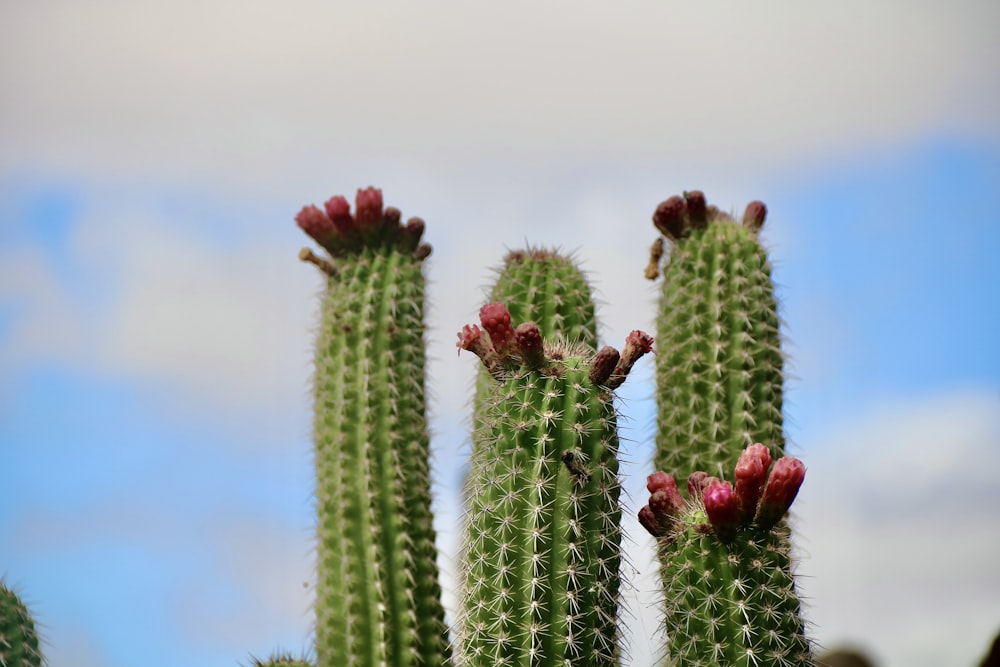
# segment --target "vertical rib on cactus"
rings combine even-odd
[[[381,191],[370,188],[358,191],[355,215],[344,197],[333,197],[322,209],[306,206],[296,218],[299,225],[331,254],[327,260],[304,249],[300,257],[317,265],[327,276],[315,362],[315,459],[317,472],[318,540],[316,651],[318,667],[346,665],[442,665],[450,659],[436,563],[435,535],[430,507],[429,442],[425,412],[424,281],[422,262],[431,248],[419,241],[425,224],[415,217],[402,226],[398,209],[382,207]]]
[[[733,467],[742,449],[753,442],[766,443],[776,458],[783,453],[782,405],[783,359],[780,348],[779,321],[767,256],[757,237],[767,211],[761,201],[749,204],[741,224],[706,203],[703,193],[696,191],[661,202],[653,216],[654,225],[670,242],[669,258],[663,268],[663,282],[657,322],[657,337],[661,351],[656,363],[658,428],[655,466],[686,477],[698,469],[717,475]],[[662,241],[657,241],[646,277],[656,278],[656,260],[662,252]]]
[[[760,494],[770,463],[746,476],[737,466],[735,489],[731,483],[699,474],[686,501],[682,499],[672,476],[659,472],[650,476],[647,486],[651,494],[649,503],[639,513],[641,524],[657,538],[663,570],[669,664],[676,665],[724,665],[738,667],[805,667],[813,664],[809,642],[805,636],[791,566],[785,522],[775,525],[787,511],[806,473],[800,461],[785,457],[776,462]]]
[[[474,459],[464,558],[465,592],[459,626],[460,664],[478,667],[505,665],[613,665],[617,657],[617,616],[620,552],[618,444],[610,381],[623,379],[634,359],[650,349],[652,338],[636,332],[633,342],[641,349],[622,364],[616,351],[609,347],[595,355],[592,347],[580,345],[545,345],[540,359],[536,348],[541,332],[535,323],[517,326],[513,350],[497,343],[489,332],[500,304],[484,307],[483,328],[467,325],[459,335],[458,347],[477,353],[494,379],[490,405],[484,411]]]
[[[0,667],[38,667],[44,663],[40,650],[39,641],[33,620],[27,608],[18,595],[0,579]]]

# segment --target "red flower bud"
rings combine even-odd
[[[767,447],[759,443],[748,446],[741,454],[735,469],[735,490],[742,517],[747,522],[752,521],[756,513],[759,500],[767,479],[767,473],[771,463],[771,456]]]
[[[515,341],[523,361],[529,368],[536,369],[540,368],[544,363],[543,337],[537,324],[533,322],[526,322],[519,325],[514,332]]]
[[[730,482],[715,480],[704,487],[703,494],[704,505],[710,522],[720,539],[727,540],[735,534],[741,523],[741,516],[735,492]]]
[[[793,457],[783,457],[776,461],[771,472],[762,496],[757,513],[756,522],[759,527],[765,530],[769,530],[785,515],[796,496],[805,476],[805,466],[801,461]]]
[[[592,383],[596,385],[602,385],[607,383],[620,359],[620,355],[617,349],[611,346],[606,346],[597,352],[591,364],[591,369],[589,374],[589,378]]]
[[[364,189],[358,189],[356,197],[356,210],[355,219],[359,226],[374,224],[382,221],[383,213],[383,199],[381,190],[373,187],[369,187]]]
[[[686,204],[683,198],[675,195],[660,203],[654,212],[653,217],[654,224],[661,233],[672,241],[680,239],[685,234],[685,214]]]
[[[498,302],[494,302],[484,305],[480,310],[480,320],[484,329],[489,334],[494,347],[500,356],[504,357],[511,353],[515,343],[514,336],[514,330],[511,324],[511,316],[506,306]]]

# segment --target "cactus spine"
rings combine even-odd
[[[0,667],[38,667],[44,663],[40,650],[39,641],[34,622],[26,606],[16,593],[0,579]]]
[[[509,311],[497,302],[483,307],[479,316],[485,332],[473,324],[460,332],[458,346],[478,355],[495,381],[490,404],[482,413],[480,444],[475,449],[465,555],[465,599],[459,626],[461,649],[459,664],[480,667],[503,665],[612,665],[617,660],[617,615],[620,553],[618,444],[611,390],[621,384],[634,362],[650,349],[652,339],[638,331],[631,334],[622,354],[609,347],[596,354],[590,346],[544,345],[539,327],[530,321],[513,329]]]
[[[698,469],[720,476],[734,465],[743,448],[752,443],[766,443],[776,458],[784,453],[782,409],[783,362],[780,346],[779,321],[768,259],[758,237],[767,210],[760,201],[749,204],[741,224],[707,203],[699,190],[665,200],[653,215],[654,224],[671,242],[668,260],[663,269],[662,293],[657,318],[657,338],[661,352],[656,362],[657,404],[656,469],[674,471],[685,478]],[[646,277],[655,278],[663,241],[658,241]]]
[[[383,208],[381,191],[370,188],[358,192],[354,216],[343,196],[330,199],[323,210],[310,205],[295,217],[300,226],[331,254],[321,259],[305,248],[299,257],[317,265],[327,277],[315,362],[315,454],[318,513],[316,619],[316,650],[318,667],[349,665],[443,665],[450,660],[436,561],[435,537],[430,506],[429,441],[425,411],[424,278],[421,265],[431,248],[419,241],[425,224],[415,217],[402,226],[398,209]]]

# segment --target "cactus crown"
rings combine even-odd
[[[40,667],[44,662],[40,649],[39,640],[34,621],[22,599],[0,579],[0,666],[9,667]]]

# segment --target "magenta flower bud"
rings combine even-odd
[[[652,351],[653,337],[639,330],[633,330],[626,338],[626,343],[622,350],[617,364],[608,383],[609,388],[614,389],[622,384],[636,361],[644,355]]]
[[[523,363],[533,369],[538,369],[543,365],[545,360],[542,334],[537,324],[533,322],[526,322],[521,324],[515,329],[514,334],[517,347],[520,352]]]
[[[492,302],[481,307],[479,315],[482,325],[489,335],[496,351],[502,358],[507,356],[513,351],[514,342],[514,330],[511,324],[511,316],[506,306],[498,302]]]
[[[672,488],[669,487],[658,490],[651,494],[648,503],[656,516],[662,523],[667,517],[671,519],[679,515],[684,511],[685,503],[675,484]]]
[[[459,349],[458,354],[462,349],[472,352],[477,355],[489,371],[494,372],[499,369],[500,360],[492,344],[488,338],[476,324],[464,326],[458,334],[458,340],[456,345]]]
[[[674,242],[679,239],[685,234],[685,216],[686,204],[683,198],[675,195],[660,203],[655,210],[653,216],[653,222],[656,228],[665,236]]]
[[[707,473],[702,471],[695,471],[688,476],[687,483],[688,497],[693,500],[701,496],[703,488],[707,480],[710,479]]]
[[[782,457],[775,462],[764,490],[757,513],[756,522],[761,529],[768,530],[775,526],[787,512],[796,496],[805,476],[805,466],[801,461],[793,457]]]
[[[343,234],[350,234],[356,227],[355,222],[350,212],[350,205],[344,196],[334,196],[325,203],[325,207],[326,213],[332,222],[338,233]]]
[[[688,218],[693,228],[697,229],[704,228],[707,224],[707,204],[705,196],[703,192],[699,190],[695,190],[684,193]]]
[[[597,352],[591,364],[591,369],[589,375],[590,381],[595,385],[602,385],[607,383],[620,359],[620,355],[617,349],[611,346],[606,346]]]
[[[319,243],[325,247],[334,240],[336,233],[334,226],[330,218],[314,205],[310,205],[302,208],[301,210],[295,217],[296,222],[302,230]]]
[[[765,221],[767,213],[767,207],[762,201],[756,200],[747,204],[742,221],[742,225],[755,232],[759,231],[762,227]]]
[[[771,463],[771,456],[767,447],[759,443],[748,446],[741,454],[735,469],[735,490],[743,520],[750,522],[756,514],[759,500],[767,479],[767,473]]]
[[[718,480],[714,480],[703,488],[703,500],[709,520],[717,535],[724,540],[731,538],[737,531],[741,523],[741,514],[735,491],[729,482]]]
[[[380,223],[383,217],[383,200],[381,190],[371,187],[363,189],[358,189],[356,197],[356,210],[355,219],[359,226],[362,226]]]
[[[672,486],[676,489],[676,483],[672,475],[663,471],[657,471],[647,477],[646,488],[651,494],[655,492]]]
[[[649,533],[655,537],[660,537],[666,533],[666,529],[661,525],[650,506],[646,505],[639,510],[638,515],[639,522]]]

